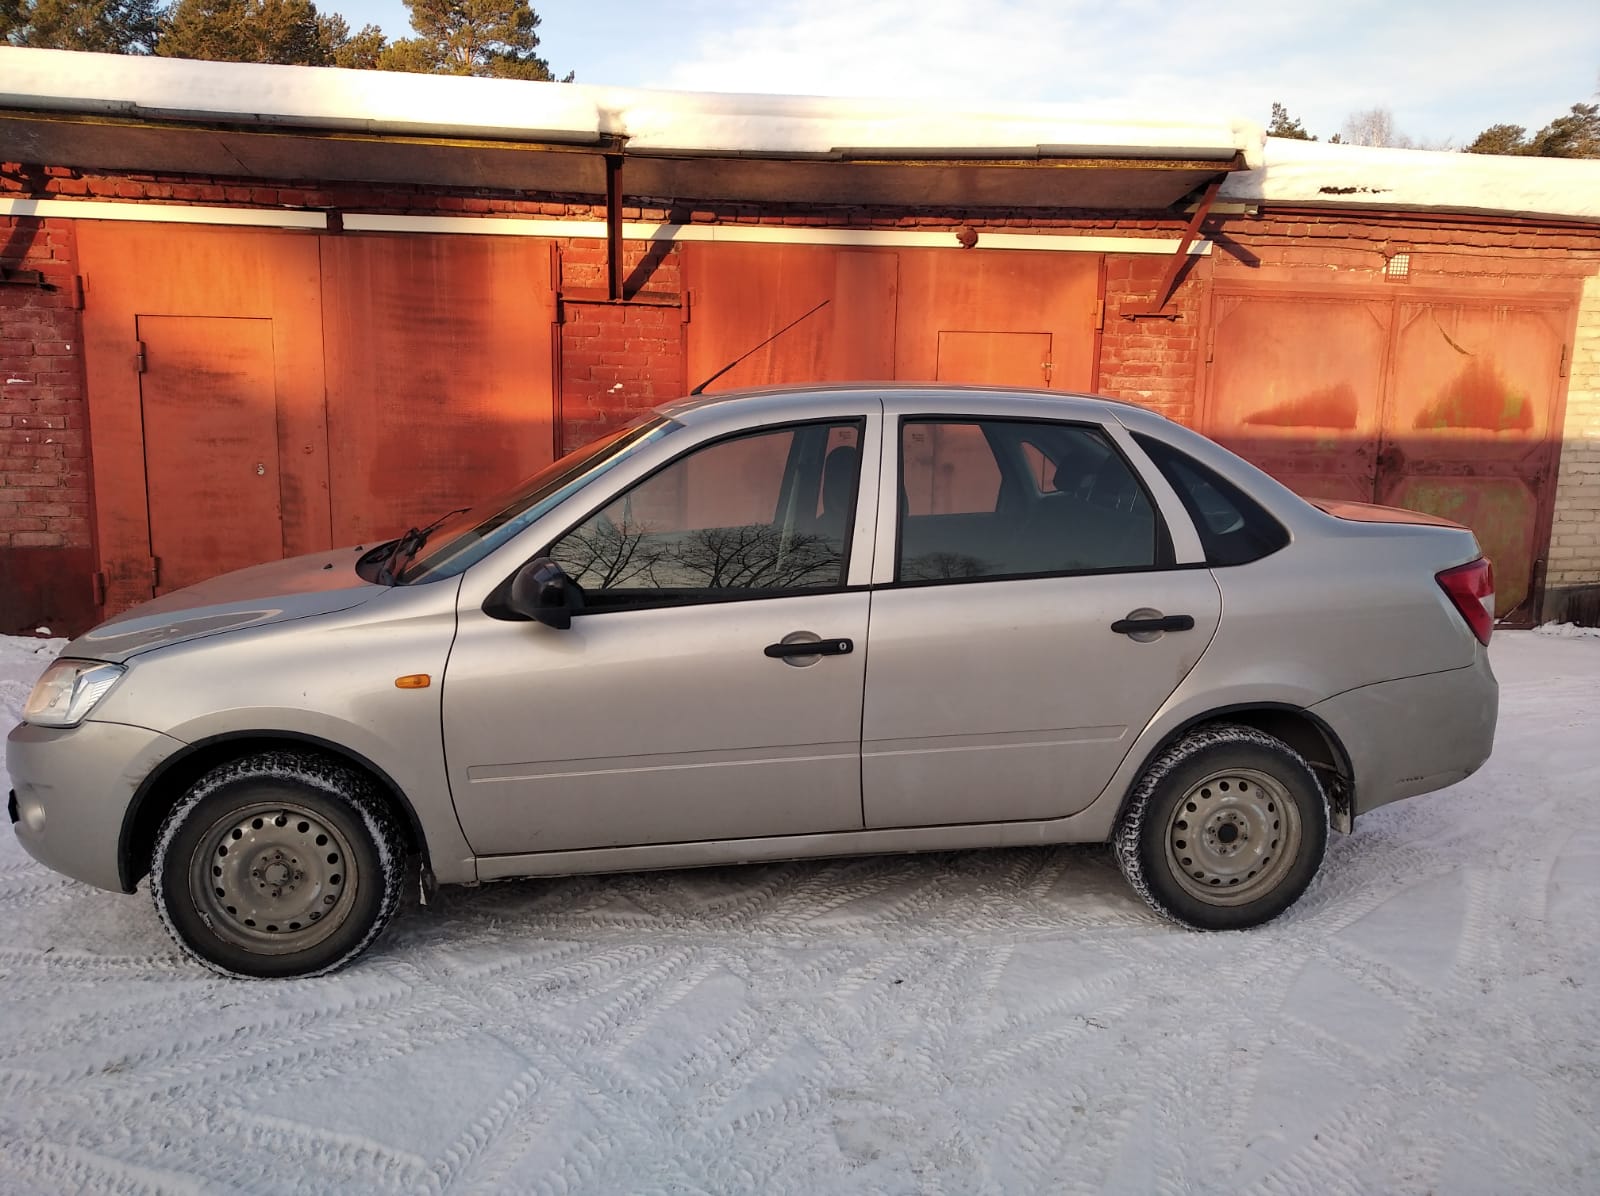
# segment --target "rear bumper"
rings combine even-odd
[[[1468,667],[1369,685],[1337,695],[1311,708],[1338,736],[1350,760],[1354,784],[1354,813],[1362,814],[1390,802],[1444,788],[1470,776],[1490,757],[1498,713],[1498,684],[1489,665],[1487,650],[1479,648],[1474,662]]]
[[[106,889],[125,892],[119,868],[119,841],[127,807],[141,781],[164,759],[184,744],[156,731],[128,725],[87,721],[72,729],[55,729],[19,724],[7,739],[6,763],[15,789],[8,801],[14,833],[25,850],[39,862],[70,877]]]

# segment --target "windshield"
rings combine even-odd
[[[503,544],[582,487],[612,469],[636,451],[682,425],[653,414],[568,454],[518,485],[442,522],[398,577],[398,584],[409,584],[458,575]]]

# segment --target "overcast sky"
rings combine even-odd
[[[1272,101],[1281,100],[1311,131],[1326,140],[1352,111],[1386,105],[1398,129],[1424,141],[1465,143],[1490,124],[1505,122],[1536,128],[1600,91],[1600,0],[1287,0],[1183,5],[1151,0],[748,0],[536,0],[543,52],[558,75],[574,69],[580,82],[709,91],[969,97],[975,100],[1056,101],[1082,105],[1099,115],[1237,115],[1266,123]],[[373,21],[391,38],[410,35],[404,0],[318,0],[320,9],[342,13],[354,28]]]

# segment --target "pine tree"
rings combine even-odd
[[[547,61],[537,54],[539,17],[526,0],[406,0],[416,38],[396,40],[380,57],[378,64],[382,69],[539,80],[552,79]]]
[[[1467,148],[1467,152],[1485,154],[1600,159],[1600,104],[1574,104],[1567,114],[1557,118],[1529,137],[1524,127],[1507,124],[1493,125],[1480,134]]]
[[[155,48],[158,55],[205,60],[301,65],[375,67],[385,42],[380,29],[369,24],[353,37],[341,15],[320,13],[312,0],[178,0],[169,11],[167,25]]]
[[[1525,155],[1528,151],[1525,126],[1509,124],[1494,124],[1481,133],[1464,149],[1468,153],[1491,155]]]
[[[1266,131],[1268,136],[1309,141],[1317,141],[1316,137],[1307,132],[1299,119],[1290,117],[1284,105],[1274,100],[1272,105],[1270,122]]]
[[[149,53],[160,33],[160,11],[155,0],[0,0],[0,44],[32,47],[115,53]]]
[[[1559,117],[1533,135],[1529,152],[1537,156],[1593,159],[1600,158],[1600,104],[1574,104],[1568,114]]]

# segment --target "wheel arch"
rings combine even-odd
[[[1219,707],[1192,716],[1166,733],[1145,755],[1119,805],[1116,822],[1120,822],[1139,779],[1168,748],[1196,730],[1210,725],[1229,724],[1248,726],[1279,739],[1304,757],[1322,779],[1330,807],[1330,817],[1333,828],[1347,834],[1353,827],[1355,778],[1349,754],[1337,734],[1323,719],[1305,708],[1281,701],[1241,702]]]
[[[125,811],[118,841],[117,862],[119,880],[124,892],[133,893],[140,879],[147,875],[161,822],[194,782],[214,768],[255,752],[290,747],[305,748],[361,770],[376,782],[390,807],[396,811],[409,848],[421,855],[424,868],[428,868],[428,844],[420,821],[407,795],[383,769],[361,754],[344,745],[306,733],[276,730],[231,732],[200,739],[168,757],[141,783]]]

